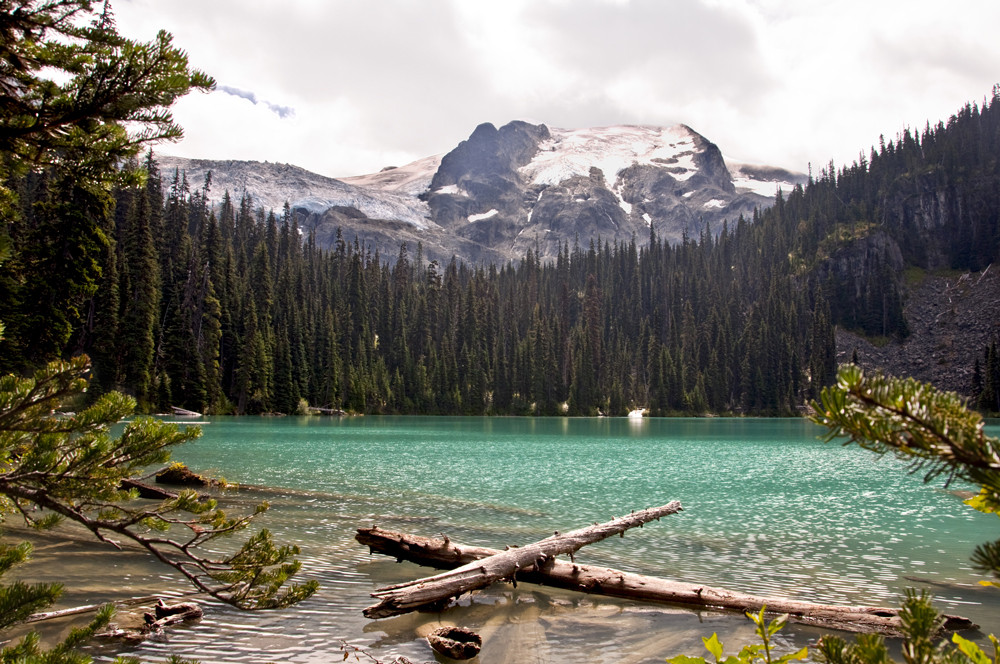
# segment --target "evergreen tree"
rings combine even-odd
[[[121,264],[121,322],[117,342],[122,388],[134,395],[140,404],[148,403],[151,396],[155,343],[154,332],[159,314],[161,290],[154,232],[160,230],[155,226],[159,216],[156,212],[163,203],[158,197],[159,185],[143,187],[134,193],[119,234]],[[159,177],[154,169],[149,175],[150,180]],[[152,166],[151,158],[146,164]],[[100,358],[95,359],[100,367]]]
[[[47,166],[69,174],[82,189],[118,178],[119,166],[146,144],[178,138],[183,134],[169,110],[173,103],[193,89],[210,90],[215,82],[203,72],[189,69],[186,54],[172,44],[172,37],[162,30],[150,43],[135,42],[118,34],[108,5],[98,14],[88,0],[74,0],[13,2],[5,0],[0,4],[0,81],[0,209],[6,219],[14,206],[14,194],[7,186],[8,179]]]
[[[248,538],[234,555],[212,555],[201,546],[215,538],[247,528],[252,517],[229,517],[216,508],[215,501],[203,499],[190,490],[154,506],[129,504],[136,492],[121,488],[124,481],[141,474],[148,466],[167,462],[172,448],[199,435],[198,429],[178,430],[176,426],[149,419],[139,419],[129,423],[118,437],[112,436],[109,429],[131,413],[135,401],[119,393],[107,393],[87,409],[69,418],[53,418],[51,413],[86,388],[87,358],[81,356],[69,362],[52,362],[29,378],[0,377],[0,458],[4,463],[0,478],[0,493],[16,513],[36,527],[51,528],[64,519],[78,523],[108,543],[130,541],[179,573],[203,593],[235,606],[254,609],[287,606],[313,594],[317,583],[287,584],[300,569],[295,546],[277,546],[266,529]],[[37,633],[3,649],[0,656],[5,661],[54,662],[85,662],[90,660],[70,650],[110,620],[112,611],[109,605],[86,630],[77,631],[47,654],[39,650]],[[11,625],[56,599],[60,585],[14,583],[0,588],[0,627]],[[0,574],[28,558],[31,545],[2,546]],[[182,525],[188,536],[164,538],[158,532],[174,524]]]

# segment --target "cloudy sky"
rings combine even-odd
[[[161,146],[161,152],[195,158],[263,160],[292,163],[329,176],[362,174],[450,150],[483,121],[500,125],[516,118],[566,128],[630,124],[669,125],[684,122],[714,142],[731,158],[805,171],[811,161],[815,171],[828,162],[849,163],[885,135],[889,140],[905,127],[922,129],[927,121],[945,120],[963,104],[982,100],[1000,80],[1000,2],[993,0],[657,0],[170,0],[114,0],[119,32],[146,41],[165,28],[188,53],[192,65],[217,78],[216,92],[188,95],[174,109],[187,134],[181,143]]]

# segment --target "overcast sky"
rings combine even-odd
[[[451,149],[483,121],[501,125],[516,118],[563,129],[628,124],[687,124],[717,144],[728,157],[805,171],[810,161],[816,171],[832,159],[839,165],[853,161],[885,135],[890,140],[906,126],[917,129],[947,118],[966,102],[981,102],[1000,81],[1000,3],[996,0],[632,0],[162,0],[114,0],[120,33],[148,41],[160,28],[168,30],[196,67],[214,76],[219,86],[212,94],[193,93],[176,104],[175,115],[187,132],[183,142],[160,146],[163,153],[196,158],[265,160],[295,164],[328,176],[365,174]]]

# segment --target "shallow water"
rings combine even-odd
[[[415,614],[371,622],[360,614],[374,588],[432,573],[414,565],[371,555],[353,540],[355,528],[372,524],[432,536],[445,533],[458,542],[497,547],[525,543],[630,511],[680,499],[685,511],[619,537],[584,548],[577,561],[749,592],[837,603],[896,606],[906,586],[930,588],[942,610],[972,617],[988,631],[1000,633],[1000,592],[979,587],[967,561],[976,543],[997,537],[996,518],[973,512],[953,492],[970,488],[925,485],[896,460],[817,440],[821,430],[802,420],[719,419],[367,418],[215,418],[205,424],[203,438],[174,453],[196,471],[211,471],[237,483],[280,488],[274,492],[241,491],[224,499],[236,505],[266,498],[273,506],[260,522],[283,540],[300,544],[306,575],[322,582],[320,593],[296,608],[277,612],[245,613],[210,604],[202,622],[125,652],[153,662],[175,654],[210,662],[339,662],[341,640],[365,647],[385,662],[400,654],[419,662],[434,658],[419,634],[438,619],[476,629],[485,637],[480,662],[660,662],[673,654],[702,652],[701,637],[716,632],[733,649],[753,636],[743,617],[599,598],[527,585],[503,585],[463,598],[461,605],[440,614]],[[124,561],[109,556],[67,555],[56,547],[46,554],[62,561],[72,594],[65,604],[145,594],[165,584],[164,571],[138,557]],[[781,634],[788,647],[805,645],[821,633],[792,625]],[[185,586],[171,578],[168,585],[181,593]]]

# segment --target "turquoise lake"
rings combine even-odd
[[[212,418],[203,422],[203,438],[175,451],[175,459],[249,488],[223,498],[234,512],[264,498],[273,506],[260,522],[284,541],[300,544],[305,576],[321,581],[320,593],[296,608],[277,612],[244,613],[209,603],[204,621],[125,652],[153,662],[177,654],[205,662],[340,662],[342,640],[366,648],[383,662],[402,655],[416,662],[435,660],[420,634],[424,624],[440,620],[474,628],[485,637],[479,662],[661,662],[672,654],[702,654],[701,637],[716,631],[732,651],[753,636],[743,617],[604,598],[526,585],[499,585],[471,596],[441,614],[420,613],[372,622],[360,614],[374,588],[431,574],[432,570],[370,554],[352,539],[356,527],[373,525],[491,547],[525,543],[638,509],[680,500],[685,511],[579,551],[576,561],[759,594],[779,595],[821,602],[896,606],[906,586],[930,589],[940,610],[972,617],[988,632],[1000,633],[1000,591],[980,587],[968,561],[975,545],[998,537],[998,519],[975,512],[960,501],[968,486],[925,484],[900,461],[817,439],[822,430],[800,419],[469,418],[400,417],[314,418]],[[181,592],[185,587],[160,568],[136,560],[65,572],[73,601],[140,595],[165,584]],[[788,648],[804,646],[821,636],[818,630],[790,625],[780,639]]]

